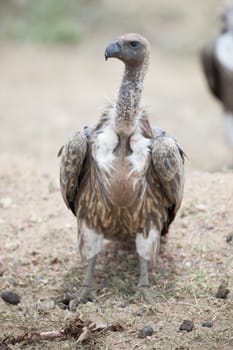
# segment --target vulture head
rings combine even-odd
[[[233,2],[231,5],[227,6],[223,13],[222,14],[222,19],[223,25],[222,30],[223,32],[227,32],[229,31],[233,33]]]
[[[122,61],[126,64],[137,65],[141,65],[149,55],[150,47],[148,41],[142,36],[138,34],[134,33],[129,33],[120,37],[116,40],[112,42],[106,47],[105,54],[105,59],[112,58],[117,58]]]

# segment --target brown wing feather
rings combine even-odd
[[[72,210],[72,211],[76,216],[74,203],[78,192],[79,181],[82,174],[85,158],[87,153],[88,143],[86,135],[85,136],[86,132],[77,132],[73,138],[66,144],[60,149],[58,155],[61,155],[60,168],[60,186],[62,195],[65,202],[68,208]]]
[[[152,148],[152,160],[156,176],[161,186],[163,193],[167,200],[168,219],[164,226],[162,233],[163,234],[167,232],[168,227],[173,220],[179,207],[180,207],[183,195],[184,181],[184,153],[177,144],[174,139],[168,136],[163,136],[155,138]]]
[[[220,78],[219,74],[218,67],[215,56],[215,42],[210,42],[212,43],[207,43],[202,49],[200,53],[200,56],[203,70],[210,90],[215,97],[221,100],[221,93]]]

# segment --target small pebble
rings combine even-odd
[[[180,326],[179,329],[181,331],[185,330],[185,331],[189,332],[193,330],[194,326],[194,322],[191,320],[184,320]]]
[[[219,299],[226,299],[228,295],[230,292],[231,291],[227,288],[227,284],[228,283],[224,282],[223,283],[222,282],[220,286],[219,286],[217,291],[215,297]]]
[[[67,306],[68,306],[71,299],[69,295],[67,294],[62,298],[61,303],[62,303]]]
[[[206,327],[209,328],[213,327],[213,322],[211,321],[206,321],[202,323],[202,327]]]
[[[2,266],[1,265],[0,263],[0,277],[4,275],[6,269]]]
[[[6,302],[13,305],[18,305],[16,304],[20,303],[20,297],[17,293],[10,291],[3,291],[1,294],[1,298]]]
[[[145,315],[145,314],[147,310],[145,307],[141,307],[136,311],[135,315],[136,313],[136,316],[141,316]]]
[[[145,338],[149,336],[153,336],[152,335],[154,332],[153,328],[150,326],[146,326],[144,327],[141,329],[140,329],[138,334],[139,338]]]
[[[226,238],[226,242],[232,245],[233,245],[233,232],[232,232],[228,234]]]

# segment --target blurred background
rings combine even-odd
[[[223,119],[221,107],[208,92],[199,61],[199,51],[201,46],[218,33],[220,26],[219,16],[225,4],[225,0],[155,0],[122,1],[99,0],[0,0],[0,152],[9,155],[33,157],[47,167],[57,172],[58,165],[57,152],[62,144],[76,131],[88,124],[96,123],[106,102],[114,98],[118,89],[123,67],[119,61],[111,60],[105,63],[104,58],[105,46],[116,37],[127,32],[138,32],[147,37],[151,44],[151,63],[146,79],[142,103],[148,108],[152,123],[165,129],[179,141],[189,158],[188,168],[213,171],[227,169],[233,160],[232,151],[225,138]]]

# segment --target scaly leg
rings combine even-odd
[[[93,286],[93,277],[94,269],[96,261],[97,255],[95,255],[95,256],[89,259],[88,262],[87,270],[85,276],[83,283],[83,286],[86,287],[92,288]]]
[[[154,301],[154,296],[152,291],[151,291],[149,283],[148,268],[148,261],[142,257],[140,255],[139,259],[140,265],[140,273],[139,282],[137,288],[136,294],[135,295],[135,299],[144,300],[150,304],[153,304],[155,300]]]
[[[152,261],[152,265],[154,265],[159,251],[160,236],[154,229],[149,233],[148,237],[144,238],[142,234],[137,234],[136,241],[136,246],[140,261],[140,273],[139,282],[137,287],[137,291],[135,297],[137,299],[143,299],[149,303],[153,304],[155,300],[153,293],[150,288],[149,282],[148,269],[149,261]]]
[[[70,296],[69,308],[73,311],[79,303],[84,303],[94,299],[94,292],[93,279],[94,269],[96,261],[97,256],[101,249],[102,248],[103,236],[102,234],[97,234],[94,230],[90,229],[82,222],[81,228],[79,232],[79,245],[80,251],[82,256],[87,259],[88,264],[87,269],[82,286],[77,292]]]
[[[144,259],[144,258],[140,256],[139,258],[140,266],[140,275],[139,279],[138,288],[143,287],[148,287],[149,285],[148,267],[148,261]]]
[[[69,307],[71,311],[75,311],[76,308],[79,303],[84,303],[88,301],[92,301],[94,298],[93,277],[95,264],[96,262],[97,255],[95,255],[95,256],[89,259],[88,262],[87,270],[85,275],[82,287],[75,293],[71,295],[70,294],[70,298]]]

